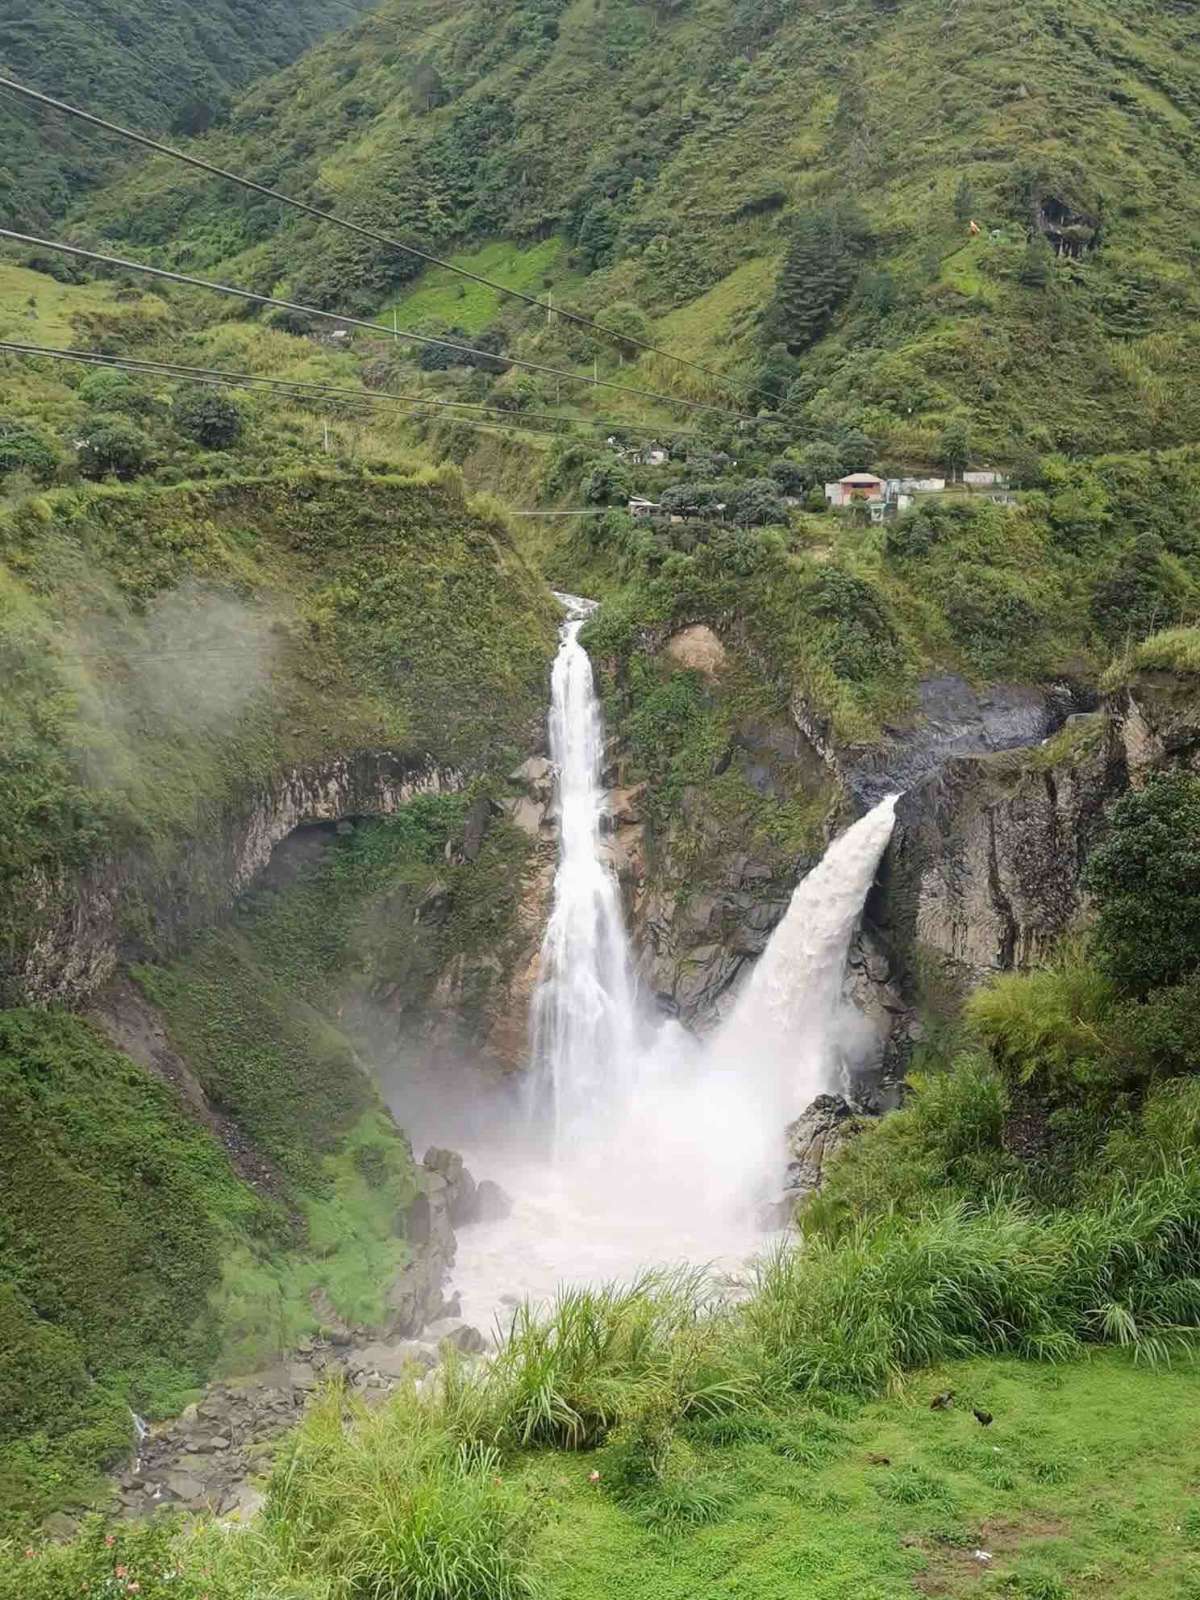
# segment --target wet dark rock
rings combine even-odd
[[[474,1221],[485,1222],[502,1220],[511,1214],[513,1203],[506,1191],[495,1181],[483,1178],[476,1187]]]
[[[479,1354],[486,1350],[488,1344],[478,1329],[458,1319],[445,1319],[428,1325],[424,1331],[425,1337],[438,1345],[448,1345],[465,1354]]]

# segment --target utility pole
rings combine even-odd
[[[323,419],[323,432],[324,452],[328,454],[331,448],[330,433],[328,418]]]
[[[553,312],[553,296],[552,290],[548,292],[547,301],[547,326],[551,324]]]

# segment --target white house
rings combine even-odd
[[[659,504],[644,498],[635,497],[630,499],[627,504],[628,513],[635,518],[644,518],[649,517],[659,510]]]

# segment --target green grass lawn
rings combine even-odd
[[[433,321],[456,325],[474,335],[492,323],[507,299],[496,290],[436,267],[422,274],[413,289],[394,302],[399,324],[411,328]],[[492,242],[478,251],[451,256],[453,264],[538,299],[544,299],[548,291],[547,279],[560,295],[564,295],[582,279],[566,265],[566,244],[561,238],[553,237],[523,249],[506,241]],[[393,306],[387,306],[378,320],[389,322]]]
[[[618,1445],[580,1457],[542,1456],[527,1472],[551,1510],[539,1541],[549,1600],[890,1600],[916,1595],[954,1597],[1000,1595],[1036,1600],[1173,1600],[1200,1593],[1200,1368],[1185,1358],[1169,1369],[1137,1367],[1122,1354],[1101,1355],[1059,1368],[1014,1361],[976,1361],[916,1375],[901,1394],[838,1418],[803,1410],[754,1426],[735,1417],[726,1432],[754,1434],[718,1443],[699,1426],[671,1474],[691,1487],[624,1503],[607,1488],[618,1467]],[[668,1501],[700,1522],[668,1533],[660,1525]],[[952,1410],[930,1410],[929,1399],[948,1388],[957,1394]],[[972,1416],[974,1406],[995,1415],[986,1429]]]

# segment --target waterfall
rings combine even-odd
[[[854,1014],[842,997],[848,950],[868,893],[893,830],[897,795],[890,795],[833,842],[818,865],[798,884],[783,918],[742,989],[715,1042],[717,1051],[732,1062],[741,1062],[756,1095],[765,1103],[779,1106],[785,1119],[797,1114],[819,1093],[833,1089],[839,1041]]]
[[[635,990],[618,884],[603,852],[603,732],[589,657],[577,637],[595,603],[560,595],[568,611],[552,672],[548,746],[555,771],[561,846],[552,907],[542,947],[539,983],[533,1009],[533,1086],[537,1108],[552,1115],[555,1156],[568,1157],[581,1140],[600,1140],[632,1093],[636,1045]]]
[[[700,1041],[676,1023],[641,1014],[618,885],[605,845],[604,738],[590,661],[578,638],[593,605],[560,595],[568,611],[553,668],[549,727],[560,834],[558,863],[531,1019],[532,1151],[505,1154],[502,1141],[471,1164],[499,1175],[516,1200],[510,1218],[461,1231],[455,1280],[467,1316],[486,1325],[513,1294],[542,1300],[560,1285],[626,1280],[647,1267],[685,1261],[738,1265],[763,1244],[755,1216],[761,1201],[777,1193],[783,1170],[785,1126],[820,1092],[834,1087],[854,1012],[842,995],[849,943],[892,829],[895,799],[888,799],[848,829],[798,886],[782,921],[715,1036]]]

